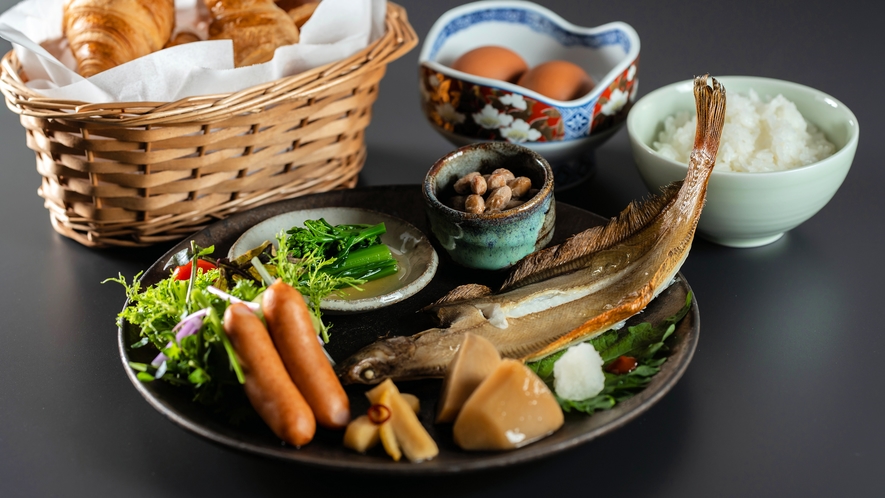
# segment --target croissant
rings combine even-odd
[[[210,11],[212,20],[209,27],[209,39],[233,39],[235,66],[240,67],[268,61],[272,59],[276,48],[298,42],[299,32],[293,21],[284,10],[276,6],[273,0],[203,0]]]
[[[88,77],[163,48],[172,33],[175,17],[174,0],[67,0],[64,6],[63,17],[63,30],[77,62],[77,72],[83,76]]]
[[[169,48],[175,46],[201,41],[201,38],[197,34],[190,31],[181,31],[174,36],[170,38],[163,48]]]
[[[284,9],[293,20],[296,26],[300,29],[309,19],[319,5],[319,1],[311,1],[313,2],[304,3],[299,6],[289,9]]]

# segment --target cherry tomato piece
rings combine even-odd
[[[174,280],[189,280],[191,275],[192,263],[190,260],[189,262],[176,268],[173,272],[172,276]],[[197,260],[198,270],[200,270],[204,273],[216,268],[215,265],[207,261],[199,259],[201,260]]]
[[[606,367],[606,371],[618,375],[622,375],[630,372],[636,369],[639,364],[635,358],[627,356],[620,356],[609,365]]]

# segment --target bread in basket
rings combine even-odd
[[[0,69],[0,88],[10,109],[19,115],[26,132],[28,147],[34,150],[42,184],[38,192],[45,200],[53,227],[60,233],[88,246],[144,246],[181,238],[235,212],[285,198],[354,186],[366,157],[364,134],[386,65],[409,51],[418,41],[403,8],[389,2],[386,17],[386,33],[363,50],[341,61],[230,94],[198,96],[167,103],[137,102],[90,104],[46,98],[26,87],[21,65],[12,50],[3,57]]]

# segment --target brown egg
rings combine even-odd
[[[460,56],[452,65],[453,69],[478,76],[515,83],[528,68],[524,60],[515,52],[506,48],[498,46],[483,46],[469,51]]]
[[[591,77],[580,67],[568,61],[555,60],[543,63],[525,72],[519,79],[517,84],[553,99],[564,101],[573,100],[587,94],[593,89],[594,83]]]

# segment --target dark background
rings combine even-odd
[[[883,38],[875,2],[771,1],[710,2],[664,1],[602,2],[540,1],[576,25],[592,26],[619,19],[632,25],[642,38],[639,97],[656,88],[697,74],[766,76],[798,82],[834,95],[856,113],[863,132],[853,167],[839,192],[821,212],[774,244],[757,249],[729,249],[698,239],[682,271],[696,293],[701,313],[701,342],[685,376],[665,398],[637,420],[608,435],[555,457],[507,469],[442,478],[388,478],[318,471],[216,447],[180,429],[151,408],[132,387],[118,359],[114,318],[124,302],[122,288],[99,282],[120,272],[128,277],[147,267],[173,244],[138,250],[93,250],[55,234],[36,191],[40,181],[16,114],[0,111],[0,402],[0,496],[193,496],[224,495],[351,496],[404,495],[439,496],[585,495],[602,496],[883,496],[885,492],[885,387],[882,364],[885,342],[880,315],[883,299],[883,156]],[[426,125],[417,105],[417,48],[389,66],[367,135],[369,156],[360,182],[364,185],[419,183],[432,162],[453,148]],[[646,192],[633,163],[624,129],[598,151],[595,177],[556,198],[609,217]],[[421,40],[439,15],[462,2],[401,0]],[[0,0],[1,11],[15,2]]]

